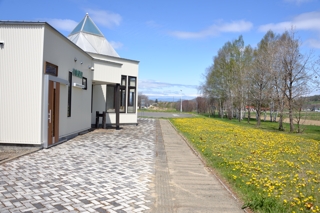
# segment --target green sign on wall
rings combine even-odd
[[[83,77],[83,72],[80,71],[76,69],[73,69],[72,73],[74,77],[75,76],[81,78]]]

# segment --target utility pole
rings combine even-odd
[[[182,112],[182,90],[180,90],[181,94],[180,103],[180,112]]]

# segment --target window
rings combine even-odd
[[[121,76],[120,94],[120,112],[125,112],[126,110],[126,88],[127,76]]]
[[[71,117],[71,104],[72,96],[71,98],[72,94],[72,72],[69,72],[68,81],[69,79],[68,94],[68,106],[67,111],[68,109],[67,113],[67,117]]]
[[[113,85],[108,85],[107,88],[107,112],[115,112],[115,103],[116,87]],[[120,106],[119,112],[125,112],[126,107],[125,102],[126,104],[126,91],[125,87],[123,88],[120,86]]]
[[[121,86],[126,86],[126,76],[121,76]]]
[[[87,90],[87,78],[83,77],[82,78],[82,85],[84,85],[84,86],[83,90]]]
[[[136,77],[130,77],[129,75],[128,95],[128,112],[131,113],[135,113],[136,111]]]
[[[92,85],[91,98],[91,112],[92,114],[93,106],[93,85]]]
[[[45,74],[54,75],[52,76],[57,76],[58,74],[58,68],[57,66],[50,63],[46,62]]]
[[[125,112],[126,95],[126,89],[124,88],[120,88],[120,110],[118,111],[123,112]]]
[[[115,112],[115,86],[113,85],[107,85],[107,102],[106,100],[107,108],[107,112]]]

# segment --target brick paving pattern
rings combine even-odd
[[[5,163],[0,166],[0,213],[11,212],[111,212],[149,212],[152,205],[152,199],[150,187],[155,171],[155,140],[156,120],[150,119],[139,119],[139,126],[125,126],[120,130],[109,129],[105,130],[100,129],[75,138],[60,145],[33,153]]]
[[[15,145],[8,145],[0,144],[0,164],[15,158],[21,156],[25,155],[39,150],[40,148],[39,146],[35,146]]]

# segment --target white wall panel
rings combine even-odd
[[[94,61],[94,67],[93,80],[96,81],[110,83],[120,83],[121,77],[121,73],[122,69],[120,64],[109,63],[105,61],[95,60]]]
[[[38,144],[41,144],[41,112],[42,74],[43,67],[42,58],[44,25],[38,24],[33,25],[23,24],[0,24],[0,40],[5,42],[4,46],[0,49],[0,143]]]
[[[92,114],[91,123],[94,124],[95,124],[96,120],[96,111],[100,111],[98,112],[101,113],[106,110],[106,85],[94,85],[93,88],[93,99]],[[101,123],[102,119],[103,118],[100,118],[99,123]]]
[[[65,37],[48,26],[45,31],[44,48],[44,56],[43,63],[49,62],[58,66],[58,77],[63,79],[68,80],[68,73],[74,69],[76,69],[83,72],[83,77],[86,77],[88,86],[87,91],[73,86],[72,87],[71,117],[67,117],[68,97],[68,86],[64,85],[60,85],[60,100],[59,133],[60,137],[67,136],[91,128],[91,93],[92,87],[91,87],[93,75],[92,71],[88,68],[93,66],[92,58],[90,56],[75,45]],[[72,76],[72,82],[82,84],[82,78]]]
[[[135,113],[120,113],[120,127],[122,123],[123,124],[136,124],[137,122],[137,114]],[[116,124],[116,114],[114,113],[107,113],[106,118],[106,123],[109,124]]]

